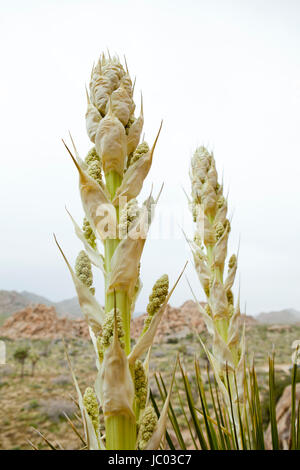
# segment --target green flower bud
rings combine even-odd
[[[223,207],[223,206],[226,202],[226,200],[224,196],[222,195],[218,198],[217,203],[217,207],[219,208]]]
[[[130,228],[131,223],[132,223],[139,214],[139,210],[138,203],[136,199],[132,199],[127,203],[125,205],[121,211],[120,215],[119,230],[120,238],[124,238],[127,234]]]
[[[137,161],[142,155],[146,154],[149,150],[150,149],[148,144],[146,142],[142,142],[142,143],[138,145],[135,151],[134,151],[131,159],[129,165],[131,165]]]
[[[95,249],[97,248],[96,239],[96,237],[91,227],[89,222],[86,217],[85,217],[83,221],[83,230],[84,236],[92,248]]]
[[[84,394],[83,399],[83,403],[89,416],[90,416],[95,431],[97,435],[99,431],[100,420],[99,407],[97,399],[94,391],[92,387],[87,387]]]
[[[94,162],[100,162],[100,158],[96,151],[95,147],[92,147],[85,158],[85,161],[87,165],[89,165]]]
[[[91,289],[90,290],[93,294],[95,293],[95,289],[91,287],[93,282],[93,277],[91,263],[85,251],[83,249],[78,255],[76,259],[75,267],[75,271],[77,276],[83,284],[84,284]]]
[[[211,317],[212,317],[212,312],[210,307],[208,303],[206,303],[205,308],[206,313]]]
[[[103,359],[105,349],[110,345],[113,337],[114,327],[114,310],[112,310],[106,314],[104,324],[103,324],[101,336],[97,337],[97,343],[99,355],[101,362]],[[116,316],[117,328],[117,332],[121,347],[124,347],[124,332],[122,319],[119,311],[117,308]]]
[[[200,234],[196,232],[194,236],[194,241],[197,246],[202,249],[202,240]]]
[[[139,424],[138,447],[139,450],[144,450],[155,429],[158,420],[154,408],[150,404],[145,410],[142,416]]]
[[[231,290],[229,290],[226,292],[228,303],[231,305],[235,304],[234,303],[234,299],[233,294]]]
[[[148,390],[147,389],[148,381],[146,375],[145,370],[141,361],[137,360],[135,363],[134,375],[135,391],[135,395],[140,408],[141,409],[145,408],[147,398],[147,394]]]
[[[237,261],[236,255],[234,253],[230,258],[228,264],[229,269],[231,269],[236,265]]]
[[[222,236],[225,230],[225,229],[222,223],[220,222],[218,222],[215,228],[216,238],[216,240],[219,240]]]
[[[147,311],[148,315],[145,320],[144,325],[143,333],[146,332],[151,322],[152,318],[157,312],[165,300],[168,294],[169,284],[168,275],[165,274],[158,279],[154,285],[152,291],[151,295],[149,297],[149,302],[147,307]]]
[[[85,161],[88,165],[87,172],[91,177],[101,185],[102,183],[102,169],[101,162],[100,158],[97,153],[95,147],[93,147],[88,153],[85,159]]]

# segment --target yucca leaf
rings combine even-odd
[[[204,437],[203,433],[201,429],[201,426],[195,411],[195,407],[194,402],[191,391],[189,382],[187,376],[184,371],[181,363],[179,359],[179,364],[183,381],[186,394],[187,401],[193,422],[199,442],[202,449],[203,450],[208,450],[208,446]]]
[[[279,443],[277,423],[276,412],[275,389],[275,385],[274,362],[274,354],[273,357],[269,357],[269,400],[270,420],[272,440],[272,446],[273,450],[279,450]]]
[[[180,426],[179,425],[170,400],[169,407],[169,411],[168,413],[170,421],[172,425],[180,446],[180,448],[186,450],[186,446],[180,430]],[[159,374],[159,376],[163,390],[161,389],[157,375],[158,374],[155,374],[155,378],[161,397],[163,401],[165,401],[167,394],[167,390],[161,374]]]
[[[150,398],[154,409],[159,419],[160,415],[159,409],[157,405],[156,401],[152,392],[150,388]],[[166,439],[169,446],[171,450],[175,450],[175,445],[174,445],[170,436],[167,430],[166,431]]]
[[[238,451],[239,449],[239,445],[237,433],[237,428],[235,420],[234,412],[233,407],[232,396],[231,389],[231,385],[229,380],[228,367],[227,362],[226,365],[226,377],[228,393],[230,405],[231,417],[231,422],[232,424],[235,441],[235,444]]]
[[[218,443],[214,428],[213,427],[210,420],[209,419],[209,413],[202,380],[199,365],[197,368],[197,364],[195,361],[195,367],[197,383],[199,396],[201,404],[203,417],[204,419],[206,430],[207,435],[209,442],[211,450],[215,450],[219,448]]]
[[[180,406],[181,409],[185,419],[185,421],[189,430],[191,437],[192,440],[196,450],[200,450],[199,449],[198,445],[194,437],[194,433],[193,432],[185,410],[179,389],[175,378],[175,383],[176,391],[178,399]]]

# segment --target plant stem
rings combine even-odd
[[[136,425],[133,419],[128,416],[123,415],[107,417],[105,421],[106,437],[106,450],[134,450],[136,441]]]
[[[117,233],[116,238],[105,240],[104,245],[105,266],[106,272],[105,299],[105,311],[108,312],[114,308],[114,303],[116,298],[116,307],[120,312],[122,317],[124,333],[125,351],[127,355],[130,353],[131,346],[130,329],[130,302],[126,292],[116,290],[116,295],[114,299],[114,292],[107,292],[109,279],[109,275],[111,270],[111,260],[114,253],[120,242]],[[136,437],[136,423],[131,417],[123,415],[114,415],[105,419],[106,439],[106,448],[109,450],[131,450],[135,449]],[[117,189],[120,185],[122,180],[121,176],[112,170],[106,176],[106,186],[112,200]],[[119,220],[119,207],[116,207],[117,215],[117,220]]]

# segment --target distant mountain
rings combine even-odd
[[[79,318],[83,318],[83,317],[77,297],[72,297],[74,298],[67,299],[54,304],[54,305],[59,316],[65,317],[63,316],[69,317],[74,319]]]
[[[25,291],[23,291],[19,294],[23,297],[28,300],[29,303],[38,304],[43,304],[47,306],[50,306],[54,304],[53,302],[52,302],[48,299],[42,296],[37,295],[33,293]]]
[[[298,311],[294,309],[283,309],[285,310],[267,312],[267,313],[264,312],[259,314],[256,318],[260,323],[271,324],[292,324],[300,322],[300,311]]]
[[[67,317],[75,319],[77,318],[81,318],[82,315],[78,301],[76,297],[58,302],[54,302],[42,296],[39,296],[33,293],[25,291],[20,292],[12,291],[0,290],[0,324],[13,313],[23,309],[30,305],[42,304],[50,307],[54,307],[60,317]]]

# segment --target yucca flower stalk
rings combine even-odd
[[[142,205],[138,204],[137,199],[152,163],[153,154],[161,127],[151,148],[146,142],[140,142],[144,119],[142,99],[139,116],[135,118],[134,88],[126,65],[125,70],[117,57],[107,57],[103,54],[92,70],[87,99],[86,126],[88,135],[93,145],[84,161],[80,158],[72,139],[75,157],[66,144],[65,145],[79,173],[79,188],[85,216],[81,228],[70,215],[77,235],[83,244],[83,249],[78,255],[74,271],[58,244],[72,276],[81,308],[88,324],[95,351],[98,372],[94,387],[88,387],[83,397],[73,372],[73,377],[76,387],[85,430],[85,438],[88,449],[157,449],[164,435],[171,387],[158,422],[149,399],[149,361],[151,348],[157,328],[174,287],[169,291],[168,275],[162,276],[154,285],[147,309],[148,315],[143,331],[135,346],[131,349],[130,323],[136,300],[141,287],[139,274],[141,257],[157,200],[150,195]],[[97,288],[93,283],[92,266],[101,269],[104,277],[105,299],[104,308],[98,303],[94,295]],[[99,405],[105,421],[105,435],[101,435],[99,424]],[[103,252],[98,246],[99,241],[103,246]]]
[[[223,187],[219,182],[214,157],[205,147],[198,147],[192,157],[190,175],[192,186],[192,199],[190,204],[196,227],[194,239],[189,242],[191,247],[196,271],[206,296],[206,305],[204,309],[198,304],[209,333],[212,337],[212,348],[204,346],[214,371],[219,388],[228,407],[233,407],[232,412],[235,422],[239,423],[239,402],[243,403],[245,379],[245,342],[244,331],[241,327],[239,301],[235,304],[232,290],[237,269],[237,257],[234,253],[227,262],[227,248],[230,231],[230,223],[227,217],[227,201],[223,194]]]

